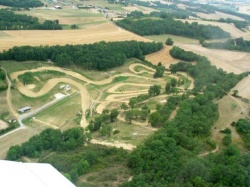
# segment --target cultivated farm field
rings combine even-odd
[[[0,37],[1,41],[0,47],[0,51],[6,50],[15,46],[23,46],[28,45],[32,46],[47,45],[55,45],[78,44],[87,44],[102,41],[110,42],[111,41],[126,41],[131,40],[146,41],[150,41],[150,40],[137,35],[120,28],[114,25],[113,23],[107,22],[107,23],[96,25],[85,29],[71,30],[51,30],[47,31],[35,30],[29,31],[31,30],[9,31],[2,31],[3,35],[8,35],[8,37]]]

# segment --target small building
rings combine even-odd
[[[30,106],[27,106],[19,109],[18,108],[18,112],[23,113],[32,109],[31,108]]]
[[[62,9],[62,7],[58,5],[57,5],[53,8],[58,9]]]
[[[62,85],[58,88],[63,89],[65,88],[65,85]]]
[[[70,85],[66,85],[65,88],[66,91],[70,91],[71,89]]]

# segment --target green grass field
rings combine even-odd
[[[57,127],[63,130],[73,127],[78,126],[80,121],[77,118],[77,113],[80,111],[81,107],[81,102],[80,94],[78,93],[74,93],[76,94],[73,94],[69,97],[62,100],[55,104],[50,107],[49,107],[40,113],[34,116],[35,118],[34,122],[43,125],[49,124],[47,126],[51,126],[49,125]]]

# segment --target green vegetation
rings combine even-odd
[[[113,174],[111,170],[111,174],[106,174],[105,170],[112,167],[120,165],[122,169],[126,169],[124,163],[128,156],[128,153],[122,149],[111,148],[103,146],[97,145],[93,145],[89,144],[88,146],[81,146],[78,148],[73,150],[63,151],[64,152],[58,151],[54,152],[55,154],[44,155],[43,157],[39,158],[39,162],[46,163],[50,163],[61,172],[67,176],[69,176],[69,178],[72,182],[76,182],[79,177],[84,174],[97,172],[101,170],[104,173],[100,173],[101,176],[105,176],[108,178],[102,179],[105,184],[108,181],[114,181],[119,175],[119,173]],[[91,181],[90,177],[87,181],[91,184],[93,179]],[[128,173],[127,175],[126,177],[128,177]],[[77,183],[81,183],[80,181]],[[85,186],[87,185],[82,185]]]
[[[114,67],[120,66],[124,63],[127,58],[134,57],[144,61],[144,55],[152,53],[162,49],[162,44],[153,42],[149,43],[133,41],[126,41],[122,42],[101,42],[92,44],[80,45],[51,46],[47,46],[31,47],[32,46],[14,47],[5,52],[0,53],[0,60],[9,60],[24,61],[28,60],[45,61],[50,58],[56,65],[61,66],[71,65],[73,63],[82,66],[87,69],[91,69],[104,70]]]
[[[230,39],[229,39],[225,42],[219,42],[203,43],[202,45],[203,47],[210,48],[223,49],[232,50],[248,52],[250,53],[250,42],[249,40],[245,40],[241,37],[242,38]]]
[[[45,20],[43,23],[39,23],[38,20],[38,18],[30,16],[18,14],[16,14],[13,12],[8,10],[2,9],[0,11],[0,30],[61,30],[62,28],[62,26],[60,25],[58,20],[52,20],[54,21],[49,20]]]
[[[38,135],[31,137],[28,142],[21,144],[21,146],[17,145],[10,147],[9,151],[8,151],[6,159],[11,160],[16,160],[22,157],[22,156],[35,157],[39,157],[39,156],[42,152],[46,150],[59,151],[66,151],[75,149],[81,146],[85,143],[87,139],[87,135],[83,133],[83,129],[79,128],[72,128],[62,133],[60,130],[48,129],[47,129],[43,131]]]
[[[225,150],[220,153],[203,158],[198,157],[198,154],[204,146],[208,144],[208,138],[210,134],[210,130],[212,126],[218,118],[219,114],[217,104],[213,103],[213,100],[218,97],[221,97],[229,92],[229,91],[245,74],[240,75],[228,74],[211,66],[208,60],[204,57],[196,55],[197,64],[193,65],[186,62],[184,67],[184,62],[176,64],[176,69],[184,71],[194,78],[195,82],[195,87],[194,89],[195,97],[189,98],[188,95],[179,96],[173,99],[173,107],[167,107],[167,103],[162,110],[166,107],[166,111],[159,113],[151,114],[153,120],[151,125],[162,126],[157,132],[131,153],[128,161],[128,165],[133,171],[133,180],[125,183],[121,186],[129,187],[136,186],[172,186],[236,186],[247,186],[248,176],[246,173],[249,169],[248,167],[250,155],[241,155],[236,147],[230,145]],[[168,122],[168,116],[175,107],[179,101],[179,108],[174,119]],[[184,50],[176,54],[182,57],[191,55]],[[165,118],[160,124],[159,119]],[[240,180],[235,181],[236,178]]]
[[[8,127],[0,130],[0,135],[2,135],[10,131],[15,129],[15,128],[19,127],[19,124],[16,122],[12,123],[8,123]]]
[[[152,19],[152,17],[145,17],[147,18],[139,19],[127,18],[116,22],[117,25],[122,27],[137,34],[144,36],[145,35],[153,35],[166,34],[170,34],[192,38],[199,39],[203,38],[204,39],[216,39],[227,38],[231,37],[229,33],[224,31],[220,28],[218,26],[204,25],[200,25],[196,22],[191,23],[191,24],[187,22],[184,23],[180,21],[177,21],[170,17],[167,17],[163,19]]]
[[[7,84],[6,75],[4,70],[0,68],[0,91],[6,90],[8,86]]]
[[[229,18],[225,19],[222,18],[217,21],[227,23],[234,24],[235,27],[239,29],[246,29],[249,24],[249,22],[245,21],[234,20]]]
[[[174,42],[173,41],[171,38],[167,38],[166,42],[164,43],[167,45],[171,45],[169,46],[173,45]]]
[[[0,0],[0,5],[2,5],[14,7],[20,7],[24,8],[33,7],[38,7],[43,6],[43,3],[39,0],[20,0],[22,1],[18,0]]]
[[[198,60],[199,57],[200,56],[190,51],[186,51],[178,47],[174,46],[170,51],[170,55],[175,58],[177,58],[181,60],[187,61],[189,62]],[[171,73],[174,73],[175,71],[175,67],[178,67],[176,66],[172,66],[171,71]]]
[[[243,140],[245,145],[249,150],[250,148],[250,123],[249,121],[244,119],[240,119],[239,121],[235,123],[234,121],[232,124],[233,125],[236,127],[236,131],[239,133]]]

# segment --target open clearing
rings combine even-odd
[[[38,30],[31,30],[9,31],[3,31],[2,33],[9,35],[9,37],[0,37],[1,41],[0,46],[0,51],[9,49],[15,46],[23,46],[28,45],[32,46],[47,45],[55,45],[78,44],[86,44],[104,41],[108,42],[113,41],[126,41],[130,40],[147,41],[151,41],[151,40],[144,38],[140,36],[127,31],[118,27],[111,23],[104,23],[84,29],[72,30],[51,30],[47,31],[43,30],[44,31]]]
[[[193,51],[195,53],[208,57],[208,59],[212,62],[210,63],[214,65],[218,68],[221,68],[226,71],[228,72],[232,72],[236,74],[239,74],[243,72],[250,71],[250,53],[223,50],[211,49],[205,48],[200,45],[194,44],[186,44],[176,43],[175,45],[184,49],[185,50],[189,51]]]

